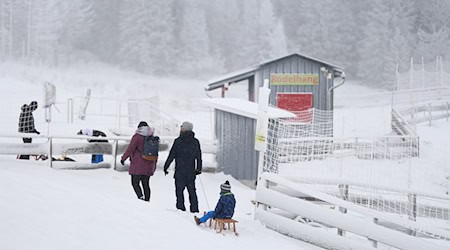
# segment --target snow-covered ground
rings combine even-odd
[[[213,229],[195,225],[192,213],[175,211],[174,183],[172,176],[165,176],[159,168],[150,181],[152,193],[150,204],[137,199],[132,189],[128,173],[105,169],[85,171],[52,170],[45,163],[35,162],[2,161],[0,169],[0,222],[0,249],[10,250],[17,249],[134,249],[142,248],[161,249],[275,249],[280,247],[284,249],[315,249],[315,247],[281,235],[266,228],[257,221],[252,220],[254,208],[251,202],[255,192],[226,175],[203,173],[197,181],[197,191],[201,211],[206,211],[214,206],[217,201],[220,190],[219,185],[229,179],[237,200],[235,219],[239,221],[237,225],[238,237],[229,232],[217,235]],[[207,202],[202,190],[206,191]]]
[[[85,170],[55,170],[48,167],[47,162],[35,161],[17,161],[14,156],[0,156],[0,246],[1,250],[24,249],[135,249],[141,248],[164,249],[273,249],[317,249],[316,247],[282,235],[266,228],[259,222],[253,220],[254,207],[251,202],[254,198],[254,191],[227,175],[204,173],[196,181],[200,210],[207,211],[214,208],[219,196],[219,186],[226,180],[230,181],[237,200],[235,219],[239,221],[237,225],[238,238],[229,232],[217,235],[213,229],[195,225],[192,213],[175,211],[174,179],[170,176],[164,176],[160,167],[150,181],[152,191],[151,202],[147,203],[136,199],[128,173],[115,171],[111,169]],[[182,116],[192,98],[206,97],[203,93],[204,82],[179,79],[158,79],[138,74],[97,67],[93,70],[88,66],[76,69],[61,70],[22,66],[15,64],[5,64],[0,66],[0,84],[3,88],[0,94],[2,121],[0,128],[3,134],[16,133],[17,121],[21,105],[35,100],[42,101],[42,81],[49,80],[55,83],[57,92],[57,102],[62,102],[73,96],[83,96],[87,88],[92,88],[92,96],[114,98],[140,98],[157,93],[169,112]],[[86,122],[77,120],[73,124],[57,123],[51,126],[52,131],[74,135],[80,127],[86,126]],[[43,120],[43,110],[39,109],[35,115],[37,129],[46,134],[46,125]],[[105,122],[93,124],[106,131],[113,126]],[[88,156],[76,158],[89,161]],[[59,106],[61,112],[65,112],[65,106]],[[17,142],[21,139],[8,139]]]
[[[192,213],[174,211],[175,199],[173,178],[162,175],[160,167],[151,179],[152,196],[150,204],[135,199],[128,173],[105,169],[83,171],[50,169],[45,162],[29,161],[16,161],[14,156],[0,156],[0,236],[0,249],[123,249],[147,247],[161,249],[315,249],[316,247],[281,235],[265,228],[260,222],[253,220],[254,207],[251,202],[254,198],[254,191],[226,175],[205,173],[196,181],[201,211],[212,209],[218,199],[219,185],[229,179],[237,199],[236,216],[239,236],[217,234],[211,229],[195,225]],[[33,100],[42,101],[42,83],[47,80],[56,84],[60,113],[53,111],[64,118],[66,99],[84,95],[87,88],[92,88],[92,96],[108,98],[145,98],[149,96],[159,96],[163,111],[183,120],[193,117],[187,111],[196,107],[192,100],[206,97],[203,91],[206,81],[179,79],[161,79],[98,65],[89,65],[65,70],[23,66],[16,64],[1,64],[0,69],[0,85],[4,87],[0,94],[0,111],[2,118],[0,125],[0,134],[16,133],[20,106]],[[367,105],[364,98],[352,101],[339,97],[363,92],[368,93],[378,91],[348,83],[335,90],[336,105],[335,128],[336,136],[381,136],[389,133],[389,95],[379,95],[379,104],[376,98],[373,105]],[[419,125],[418,130],[426,146],[436,150],[428,157],[444,162],[450,161],[447,151],[449,147],[448,121],[440,120],[431,125]],[[74,135],[78,129],[87,126],[94,126],[107,132],[114,127],[106,118],[92,123],[76,119],[73,124],[67,124],[61,119],[50,126],[51,132]],[[228,96],[246,98],[246,84],[231,85]],[[47,129],[42,108],[35,115],[38,130],[45,133]],[[441,169],[437,172],[430,168],[429,181],[435,181],[436,175],[450,174],[450,169]],[[22,142],[20,140],[0,138],[4,141]],[[209,117],[200,117],[200,122],[208,122]],[[202,126],[194,121],[194,130]],[[215,92],[209,94],[216,97],[219,93]]]

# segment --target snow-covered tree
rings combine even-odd
[[[235,70],[243,66],[240,61],[241,58],[236,55],[244,47],[241,42],[241,38],[242,30],[245,27],[239,18],[240,8],[240,3],[236,0],[229,0],[225,1],[219,0],[210,0],[206,5],[207,10],[206,12],[208,32],[210,41],[210,50],[216,57],[222,59],[225,71]]]
[[[172,43],[174,23],[171,6],[171,1],[127,0],[123,2],[121,15],[120,32],[120,57],[124,65],[135,68],[139,71],[147,73],[166,74],[170,69],[170,62],[174,52],[169,50],[166,47]]]
[[[256,39],[258,45],[256,53],[258,62],[273,59],[277,57],[283,56],[287,54],[287,47],[285,35],[284,30],[284,25],[275,16],[272,4],[270,0],[262,0],[258,2],[258,13],[256,17],[257,24],[254,27],[258,33]]]
[[[228,71],[256,64],[268,59],[271,59],[283,55],[287,53],[285,36],[283,23],[279,22],[279,18],[275,16],[272,4],[270,0],[257,1],[257,0],[233,0],[227,1],[226,5],[221,1],[212,1],[208,4],[209,16],[208,29],[210,36],[212,51],[219,51],[222,56],[225,60],[225,66]]]
[[[61,24],[62,22],[58,44],[59,53],[63,59],[67,59],[66,62],[69,63],[81,57],[86,56],[86,52],[88,47],[88,41],[87,36],[91,33],[91,29],[93,24],[93,17],[92,0],[79,0],[75,1],[61,1],[57,3],[57,8],[60,14]]]
[[[120,34],[119,29],[120,4],[121,4],[122,0],[95,0],[93,3],[93,22],[92,31],[89,37],[89,48],[92,53],[96,53],[99,58],[104,61],[110,63],[118,63],[118,54]]]
[[[0,0],[0,60],[4,60],[9,54],[11,50],[9,41],[11,40],[10,31],[10,12],[10,7],[12,3],[12,0]]]
[[[272,58],[279,57],[287,54],[288,52],[287,45],[287,41],[285,32],[284,25],[282,21],[278,19],[278,20],[275,21],[275,25],[273,28],[270,32],[269,37],[270,37],[269,42],[269,48],[271,48],[271,52],[268,57]]]
[[[26,52],[26,41],[27,29],[28,5],[25,0],[15,0],[8,3],[9,12],[8,10],[9,22],[9,54],[10,58],[15,58],[19,59],[23,58]]]
[[[132,69],[151,74],[182,74],[199,75],[199,71],[213,74],[237,69],[292,52],[300,52],[344,67],[350,77],[355,76],[373,84],[389,85],[396,63],[405,64],[412,55],[419,58],[424,55],[425,61],[434,60],[436,56],[449,56],[450,42],[450,2],[446,0],[358,0],[194,0],[190,1],[178,0],[159,1],[153,0],[0,0],[0,60],[17,60],[50,64],[64,64],[76,62],[83,58],[98,59],[111,63],[118,63]]]
[[[183,74],[189,73],[197,76],[201,74],[201,71],[212,66],[211,63],[209,53],[209,40],[206,22],[205,9],[200,0],[192,0],[185,3],[182,15],[181,16],[181,27],[178,46],[177,47],[177,54],[179,66]]]
[[[57,48],[62,31],[63,22],[61,22],[62,18],[58,10],[58,2],[53,0],[42,0],[40,1],[34,1],[29,3],[29,10],[31,14],[27,23],[28,28],[27,39],[27,57],[30,62],[35,62],[51,64],[52,65],[56,63],[56,56],[57,56],[55,48]]]
[[[449,33],[450,29],[450,16],[447,14],[450,9],[450,2],[445,0],[430,0],[430,1],[417,2],[418,15],[417,32],[417,50],[415,54],[417,56],[423,56],[426,61],[434,60],[436,56],[449,56],[448,50],[450,49]]]
[[[319,58],[323,58],[324,51],[326,50],[323,46],[323,39],[327,36],[328,32],[328,28],[325,24],[323,19],[324,15],[322,17],[320,10],[321,2],[313,1],[305,1],[301,3],[302,15],[303,17],[300,24],[299,22],[295,31],[295,41],[296,47],[293,47],[293,49],[306,55]]]
[[[368,11],[361,13],[365,18],[365,27],[363,37],[359,45],[360,61],[358,65],[358,73],[360,77],[370,84],[392,88],[395,74],[395,66],[398,61],[403,61],[407,59],[411,53],[408,33],[411,29],[414,18],[412,15],[411,5],[404,1],[375,0],[377,1],[371,1]]]
[[[321,8],[325,11],[320,14],[325,15],[324,21],[320,22],[327,27],[327,34],[323,37],[325,45],[324,46],[326,54],[320,55],[322,59],[332,62],[337,65],[343,67],[346,72],[351,74],[356,70],[352,67],[357,57],[357,53],[355,53],[356,47],[356,43],[360,38],[360,27],[356,22],[355,13],[351,10],[357,3],[351,0],[342,0],[340,1],[330,1]]]

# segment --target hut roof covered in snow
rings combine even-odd
[[[242,99],[234,98],[209,98],[207,99],[203,99],[203,102],[209,106],[214,108],[220,110],[250,118],[255,119],[257,118],[258,108],[258,103],[247,101]],[[288,111],[274,107],[268,107],[268,114],[269,118],[292,118],[296,117],[296,115]]]

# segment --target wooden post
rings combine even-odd
[[[394,100],[395,96],[398,86],[398,77],[399,71],[398,73],[399,64],[397,61],[395,74],[394,87],[394,91],[392,91],[391,102],[391,111],[394,107]]]
[[[121,108],[121,103],[119,99],[118,100],[118,110],[119,108],[118,113],[118,121],[119,131],[121,128],[121,115],[122,117]]]
[[[309,151],[308,154],[309,156],[307,160],[310,161],[315,159],[315,141],[313,138],[312,142],[312,146],[309,154]]]
[[[225,96],[225,94],[229,87],[229,83],[225,83],[221,88],[221,97],[224,98]]]
[[[347,201],[348,199],[349,189],[349,185],[339,184],[339,190],[342,199]],[[345,231],[339,228],[338,229],[338,234],[339,236],[343,236],[345,235]],[[347,213],[347,209],[345,208],[339,207],[339,211],[343,213]]]
[[[432,120],[432,109],[431,104],[430,102],[428,106],[429,120],[429,126],[431,126]]]
[[[440,94],[439,99],[442,100],[443,98],[443,89],[442,84],[443,86],[442,82],[443,80],[442,72],[443,74],[442,63],[442,56],[439,56],[439,74],[440,72],[439,79],[439,90]]]
[[[48,138],[49,142],[49,153],[48,157],[49,163],[50,168],[52,168],[52,138],[50,137]]]
[[[374,158],[375,142],[374,138],[372,138],[372,142],[371,151],[370,160],[373,160]]]
[[[447,115],[446,119],[447,123],[449,119],[450,114],[449,116],[449,104],[450,103],[446,102],[446,111]]]
[[[372,239],[368,238],[372,243],[372,246],[375,248],[377,248],[377,241],[376,241]],[[378,218],[373,218],[373,220],[374,224],[378,224]]]
[[[388,159],[389,149],[389,137],[388,137],[384,146],[385,148],[385,152],[384,159],[387,160],[391,158],[389,157]]]
[[[113,142],[112,149],[113,163],[113,167],[112,169],[116,170],[117,158],[118,140],[114,140]]]
[[[409,220],[416,221],[417,215],[417,198],[416,194],[408,194],[408,216]],[[410,235],[414,235],[415,237],[416,232],[410,229],[409,228],[408,232]]]
[[[248,79],[248,100],[252,102],[255,102],[255,77],[253,76]]]
[[[448,176],[447,179],[447,190],[446,194],[449,195],[450,193],[450,176]]]
[[[254,205],[253,221],[254,220],[256,220],[256,212],[257,208],[261,205],[264,210],[267,210],[268,206],[262,203],[259,203],[255,196]],[[257,186],[262,185],[263,188],[269,188],[269,181],[266,179],[259,176],[256,178],[260,178],[258,180]],[[259,152],[259,154],[263,154],[263,152]],[[258,187],[257,188],[258,190]],[[256,192],[255,193],[256,195]]]
[[[73,100],[74,99],[70,98],[67,101],[67,122],[69,123],[73,123],[73,117],[74,113]]]
[[[264,179],[264,187],[268,189],[269,189],[270,185],[269,181],[266,179]],[[267,210],[268,208],[268,206],[264,204],[263,207],[264,210]]]

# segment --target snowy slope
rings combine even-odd
[[[203,173],[201,178],[210,207],[214,206],[218,198],[219,185],[226,180],[231,180],[232,190],[236,195],[237,205],[235,218],[239,221],[237,226],[239,238],[227,231],[224,235],[217,234],[211,229],[195,225],[192,213],[175,211],[175,199],[173,177],[164,176],[160,168],[151,179],[152,194],[150,204],[136,199],[130,183],[130,178],[127,173],[106,169],[83,171],[54,170],[39,162],[3,161],[0,168],[0,222],[0,249],[137,249],[141,248],[162,249],[275,249],[280,246],[284,249],[316,249],[314,247],[281,235],[263,227],[259,222],[252,220],[254,209],[250,201],[254,196],[254,191],[225,175]],[[196,179],[197,191],[201,211],[208,209],[200,180]]]
[[[128,173],[108,169],[88,170],[55,170],[48,167],[46,162],[30,161],[16,161],[14,156],[0,156],[0,250],[27,249],[138,249],[142,248],[165,249],[272,249],[279,247],[286,249],[317,249],[315,247],[279,234],[266,228],[259,222],[253,220],[254,207],[251,202],[254,198],[254,191],[231,178],[222,174],[202,174],[196,183],[201,212],[213,209],[218,199],[219,185],[229,179],[237,199],[237,205],[235,217],[239,222],[237,226],[239,237],[229,234],[217,234],[211,229],[195,225],[192,213],[175,211],[175,201],[174,182],[172,176],[164,176],[159,168],[150,182],[152,190],[151,202],[147,203],[136,199]],[[160,95],[163,105],[174,114],[183,113],[190,99],[203,97],[203,82],[178,79],[159,79],[143,75],[90,65],[78,68],[65,70],[23,66],[15,64],[3,64],[0,68],[0,85],[4,87],[0,95],[0,112],[3,118],[0,127],[1,133],[15,133],[17,129],[17,120],[21,105],[32,100],[42,101],[42,81],[49,80],[56,84],[57,102],[61,102],[70,97],[83,95],[87,88],[91,88],[93,95],[98,97],[119,98],[140,98],[155,94]],[[52,125],[69,134],[84,126],[84,122],[76,121],[74,125],[60,124]],[[41,108],[35,113],[36,127],[44,133],[47,125],[43,121],[43,112]],[[21,139],[9,139],[1,138],[2,142],[9,141],[19,142]],[[77,157],[76,159],[88,161],[89,156]],[[103,128],[106,132],[109,125],[105,123]],[[64,106],[58,107],[64,112]],[[186,192],[186,204],[188,199]]]
[[[315,247],[279,234],[267,229],[257,221],[252,220],[254,209],[250,201],[254,199],[254,191],[225,175],[203,173],[197,181],[197,193],[199,197],[201,211],[212,209],[218,199],[219,185],[229,179],[237,199],[236,218],[239,222],[237,226],[239,237],[217,234],[210,229],[196,226],[190,213],[174,211],[175,201],[173,178],[163,175],[160,168],[151,179],[152,196],[150,204],[137,200],[134,195],[128,174],[106,169],[83,171],[52,170],[44,162],[18,162],[11,156],[0,156],[0,236],[0,249],[128,249],[145,247],[160,249],[315,249]],[[82,96],[88,87],[92,88],[94,96],[116,98],[140,98],[155,94],[159,95],[166,111],[184,119],[192,98],[204,98],[204,82],[181,79],[163,79],[92,65],[67,70],[30,67],[13,64],[2,64],[0,68],[0,83],[4,88],[0,95],[1,131],[16,131],[20,105],[35,100],[42,101],[42,82],[46,80],[54,81],[57,89],[57,103],[75,95]],[[337,107],[335,120],[337,136],[383,135],[389,132],[389,106],[383,101],[380,107],[361,107],[352,102],[338,104],[339,94],[372,90],[353,86],[349,84],[336,90]],[[443,121],[430,127],[417,128],[424,135],[426,145],[434,145],[443,150],[434,155],[445,156],[444,152],[448,147],[448,139],[435,129],[448,130],[448,122]],[[71,133],[85,124],[78,122],[71,126],[56,124],[61,130]],[[43,111],[36,112],[37,127],[43,132],[47,126],[43,121]],[[230,92],[228,96],[241,97],[242,92]],[[110,124],[102,123],[100,129],[108,129]],[[202,182],[208,199],[203,195]],[[240,85],[241,90],[246,91],[245,85]],[[435,178],[435,174],[430,174],[430,179]]]

